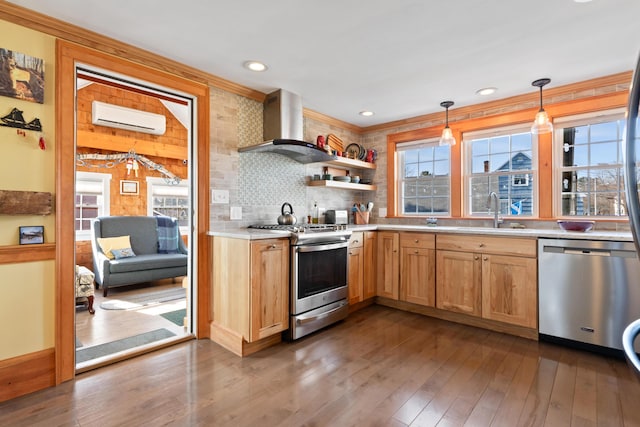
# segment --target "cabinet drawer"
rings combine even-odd
[[[353,232],[349,240],[349,248],[359,248],[363,247],[364,237],[364,233],[362,232]]]
[[[403,247],[417,248],[428,249],[435,249],[435,235],[426,233],[418,233],[400,232],[400,246]]]
[[[437,248],[443,250],[490,253],[496,254],[515,255],[535,257],[537,252],[537,245],[535,239],[503,237],[492,237],[481,235],[451,235],[443,234],[437,236]]]

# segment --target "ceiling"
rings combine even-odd
[[[16,4],[138,47],[265,93],[281,88],[301,95],[304,107],[362,127],[443,111],[439,102],[453,99],[455,108],[537,91],[530,82],[543,77],[552,78],[548,88],[632,70],[640,50],[639,24],[640,0],[595,0],[585,3],[568,0],[540,0],[529,2],[506,0],[398,0],[324,0],[276,0],[268,2],[261,0],[193,0],[186,2],[154,0],[58,0],[51,2],[36,0],[10,0]],[[262,73],[250,72],[242,66],[246,60],[260,60],[270,68]],[[475,94],[477,90],[489,86],[498,87],[496,94],[484,97]],[[357,113],[363,110],[375,111],[374,117],[363,117]]]

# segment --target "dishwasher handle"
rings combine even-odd
[[[610,257],[629,258],[634,258],[637,256],[635,252],[626,250],[612,249],[589,248],[583,247],[584,248],[577,247],[569,248],[571,247],[553,246],[543,246],[543,252],[562,254],[590,256]]]
[[[598,256],[611,257],[611,251],[607,250],[598,250],[579,248],[574,249],[564,248],[563,253],[567,254],[576,255]]]

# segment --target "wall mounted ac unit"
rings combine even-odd
[[[162,115],[101,102],[93,100],[92,105],[92,123],[96,125],[123,129],[156,135],[161,135],[165,133],[166,127],[166,117]]]

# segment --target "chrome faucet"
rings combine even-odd
[[[497,193],[492,191],[489,194],[487,201],[487,207],[490,211],[492,209],[491,206],[493,200],[493,209],[494,215],[493,224],[493,228],[498,228],[503,221],[500,215],[499,210],[499,199]]]

